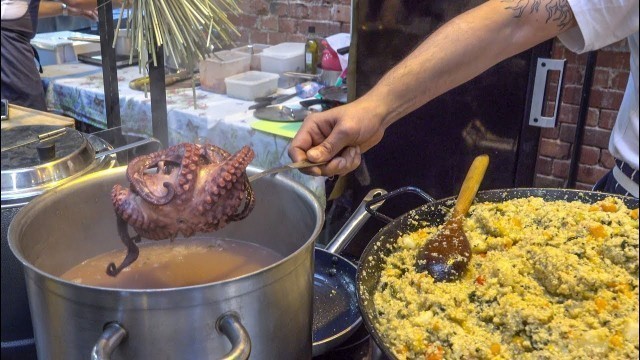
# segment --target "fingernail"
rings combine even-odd
[[[342,159],[339,159],[338,164],[338,168],[341,169],[345,168],[346,166],[346,160],[344,158],[340,158]]]
[[[316,159],[320,157],[320,152],[317,150],[313,149],[308,151],[308,156]]]
[[[349,156],[353,158],[354,157],[356,156],[356,149],[352,147],[349,150]]]

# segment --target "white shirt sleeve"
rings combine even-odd
[[[12,20],[20,18],[27,12],[29,4],[29,0],[2,0],[0,3],[0,16],[1,20]]]
[[[621,40],[638,31],[639,25],[639,0],[569,0],[569,4],[579,26],[561,34],[559,38],[567,48],[577,53],[583,53],[589,51],[596,50]]]

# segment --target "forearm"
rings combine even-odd
[[[63,15],[64,3],[53,1],[41,1],[39,5],[38,14],[38,18],[45,18],[59,16]]]
[[[529,8],[521,9],[512,7],[521,2],[495,1],[488,2],[460,15],[444,25],[430,36],[413,52],[385,75],[375,87],[360,100],[378,108],[384,118],[383,123],[385,127],[441,94],[475,77],[499,62],[563,32],[576,25],[566,0],[544,0],[537,11]],[[566,5],[552,8],[552,18],[545,7],[547,2],[555,5],[562,4]]]

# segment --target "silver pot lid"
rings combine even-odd
[[[62,128],[58,126],[36,125],[32,126],[19,126],[2,130],[1,137],[2,144],[1,165],[1,189],[2,201],[28,198],[40,194],[46,190],[59,185],[93,170],[97,165],[95,149],[83,134],[73,129],[67,128],[63,131],[49,138],[37,141],[39,136]]]

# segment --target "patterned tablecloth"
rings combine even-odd
[[[217,94],[196,89],[196,106],[194,107],[193,89],[189,88],[176,88],[168,87],[167,92],[167,101],[169,136],[169,145],[185,142],[210,142],[230,152],[235,152],[245,145],[251,146],[257,155],[251,165],[261,168],[269,168],[283,165],[291,161],[286,152],[291,139],[252,129],[250,125],[256,119],[248,108],[253,102],[240,100]],[[64,64],[45,66],[42,77],[45,88],[49,110],[61,113],[102,129],[106,129],[106,116],[102,72],[99,67],[81,63]],[[122,124],[126,132],[131,134],[152,136],[151,104],[149,94],[145,96],[144,92],[130,89],[128,85],[130,81],[141,76],[137,66],[118,69],[120,107]],[[291,171],[285,175],[298,181],[314,192],[323,206],[326,202],[324,178],[307,176],[297,171]],[[298,102],[301,98],[294,97],[288,102]]]

